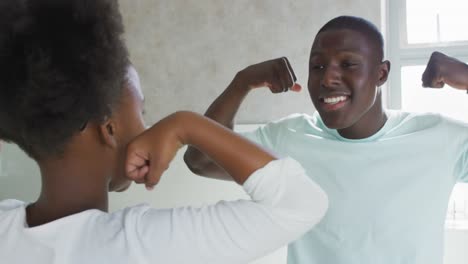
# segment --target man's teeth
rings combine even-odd
[[[340,96],[336,97],[330,97],[324,98],[324,102],[328,104],[335,104],[342,101],[344,101],[348,98],[345,96]]]

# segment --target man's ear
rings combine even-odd
[[[381,63],[379,66],[379,77],[378,81],[377,86],[381,86],[382,85],[387,81],[391,66],[391,65],[390,61],[387,60],[382,62]]]
[[[110,118],[107,118],[106,121],[99,126],[99,130],[101,139],[103,143],[104,144],[112,148],[117,148],[116,126],[115,122]]]

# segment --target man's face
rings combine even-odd
[[[376,45],[372,43],[360,32],[345,29],[325,31],[317,35],[312,47],[309,68],[308,90],[313,103],[327,127],[334,129],[341,129],[348,128],[354,125],[371,111],[380,111],[375,104],[378,93],[377,86],[381,84],[382,64],[379,57]]]
[[[138,75],[134,68],[130,67],[127,76],[127,81],[119,104],[113,116],[116,122],[116,136],[118,139],[118,148],[116,170],[109,184],[109,191],[124,191],[131,185],[131,181],[125,176],[125,169],[126,147],[130,141],[140,134],[145,130],[145,124],[143,118],[144,97],[141,89]]]

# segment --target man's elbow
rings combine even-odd
[[[193,173],[197,175],[204,176],[204,169],[203,169],[206,165],[202,157],[196,153],[189,148],[185,153],[183,157],[183,159],[188,169]]]

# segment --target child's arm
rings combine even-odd
[[[328,206],[328,199],[323,190],[308,177],[300,164],[289,158],[278,160],[271,154],[213,121],[194,113],[180,112],[163,119],[134,140],[128,147],[127,170],[129,177],[152,187],[159,179],[178,149],[185,144],[191,144],[206,153],[212,160],[229,173],[236,182],[240,183],[251,199],[228,202],[222,202],[200,208],[187,207],[171,209],[154,209],[147,207],[132,210],[126,221],[126,238],[133,252],[137,252],[139,259],[167,263],[223,263],[227,264],[247,263],[293,241],[317,224],[324,215]]]
[[[464,90],[468,90],[468,65],[456,59],[439,52],[434,52],[431,56],[426,68],[425,72],[423,73],[422,80],[424,87],[441,88],[446,84],[454,88]]]
[[[241,104],[249,92],[256,88],[267,87],[274,93],[288,92],[288,90],[295,91],[301,91],[301,86],[295,83],[296,78],[291,66],[286,57],[276,59],[249,66],[237,74],[231,83],[226,89],[209,107],[205,115],[213,120],[230,129],[233,129],[235,116]],[[229,180],[231,179],[230,175],[204,154],[193,147],[189,147],[184,156],[184,160],[191,171],[199,175],[206,176],[213,178]]]
[[[207,118],[192,112],[178,112],[163,119],[135,139],[129,144],[127,152],[127,174],[134,181],[146,184],[147,188],[151,188],[157,184],[162,174],[166,169],[180,147],[184,145],[191,145],[204,152],[238,183],[243,184],[249,175],[276,158],[271,154],[226,128]]]

